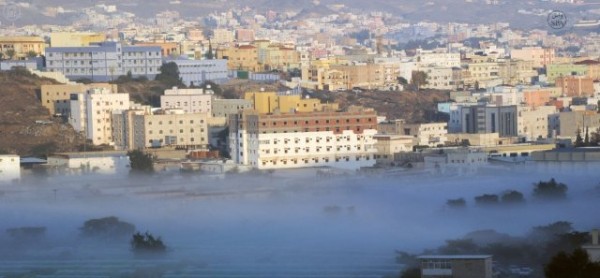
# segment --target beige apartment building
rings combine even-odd
[[[84,47],[89,46],[93,43],[100,43],[106,41],[106,35],[102,33],[78,32],[55,32],[50,34],[50,43],[52,47]]]
[[[524,47],[520,49],[515,49],[511,50],[511,59],[517,59],[527,61],[532,61],[533,68],[542,68],[550,64],[555,63],[556,57],[554,48],[530,47]]]
[[[166,109],[182,109],[186,113],[206,113],[211,114],[213,92],[209,90],[197,89],[183,89],[175,87],[174,88],[165,90],[163,96],[161,96],[161,108]]]
[[[33,52],[37,55],[45,55],[45,48],[46,44],[43,38],[36,36],[8,36],[6,37],[0,37],[0,53],[2,53],[4,59],[12,58],[13,59],[23,59],[28,57],[29,52]],[[9,57],[9,51],[14,51],[14,57]]]
[[[118,92],[118,84],[100,83],[82,84],[79,83],[75,84],[63,84],[41,85],[41,94],[40,98],[43,106],[48,109],[50,114],[54,114],[69,115],[70,111],[69,103],[71,94],[79,94],[95,88],[104,88],[109,90],[114,93]]]

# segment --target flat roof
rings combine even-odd
[[[422,259],[485,259],[492,258],[492,255],[424,255],[417,258]]]

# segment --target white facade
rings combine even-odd
[[[69,123],[73,126],[76,131],[85,133],[86,138],[91,139],[94,145],[100,145],[105,144],[110,145],[114,145],[112,133],[112,112],[118,110],[126,110],[130,108],[129,94],[117,94],[108,89],[102,88],[97,88],[86,91],[86,93],[72,95],[70,105],[71,116],[69,118]]]
[[[527,141],[534,141],[538,139],[548,138],[549,134],[548,125],[549,127],[549,121],[548,119],[550,115],[557,113],[557,110],[555,106],[539,106],[535,108],[527,107],[518,107],[518,133],[519,137],[523,138]]]
[[[120,76],[126,75],[130,72],[133,77],[139,77],[143,76],[152,79],[160,72],[160,68],[162,64],[161,52],[161,48],[157,46],[122,46],[120,43],[108,42],[98,44],[86,47],[54,47],[46,48],[46,63],[47,71],[52,72],[60,72],[72,80],[80,79],[84,78],[102,82],[114,80]]]
[[[438,53],[429,51],[419,50],[416,57],[417,63],[419,68],[428,67],[443,67],[447,68],[460,67],[461,65],[460,53]]]
[[[21,176],[20,171],[20,157],[17,155],[0,155],[0,183],[11,182],[17,180],[19,180]]]
[[[228,76],[227,59],[198,60],[178,59],[165,60],[165,63],[173,62],[178,65],[179,74],[183,83],[187,86],[193,85],[198,86],[207,81],[212,81],[216,83],[220,83],[228,80]]]
[[[161,98],[161,109],[183,109],[187,113],[206,113],[210,115],[212,114],[212,103],[213,91],[205,91],[202,89],[180,89],[175,87],[175,88],[166,90]]]
[[[453,78],[453,69],[446,67],[427,67],[419,69],[427,74],[427,84],[423,85],[423,88],[435,89],[440,90],[452,90],[456,88]]]
[[[463,149],[445,150],[443,154],[438,154],[426,155],[424,159],[425,170],[431,173],[436,174],[456,173],[461,174],[475,174],[479,168],[486,165],[488,157],[487,153],[482,151],[465,148]]]
[[[361,135],[345,129],[341,134],[336,134],[332,131],[290,133],[249,134],[243,129],[239,129],[237,134],[233,133],[230,136],[231,155],[237,163],[260,169],[276,169],[325,166],[347,169],[357,169],[361,167],[369,167],[375,164],[375,155],[377,151],[374,136],[378,131],[374,130],[364,130]],[[239,142],[236,138],[240,138]]]
[[[129,172],[129,166],[130,162],[125,152],[84,152],[80,153],[67,153],[48,156],[47,165],[58,170],[65,170],[69,173],[74,174],[95,173],[96,174],[124,174]]]

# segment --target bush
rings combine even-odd
[[[131,245],[132,251],[138,255],[151,254],[162,254],[166,252],[166,247],[160,237],[156,238],[154,236],[147,232],[144,235],[138,232],[133,235],[130,243]]]
[[[579,248],[569,255],[565,252],[560,252],[551,259],[550,263],[545,266],[544,269],[545,276],[549,278],[578,277],[600,277],[600,263],[595,262],[591,262],[588,253],[584,250]]]
[[[103,218],[87,220],[81,228],[80,228],[82,236],[89,237],[96,237],[114,239],[123,239],[128,237],[133,234],[135,230],[135,226],[133,224],[121,221],[116,217],[112,216]]]
[[[131,169],[132,172],[145,173],[152,173],[154,170],[153,163],[153,159],[152,155],[138,150],[134,150],[127,153],[129,157],[130,161]]]
[[[540,199],[551,200],[556,200],[565,199],[567,195],[566,195],[568,188],[567,184],[561,183],[557,183],[553,177],[550,181],[545,182],[541,181],[534,185],[533,196]]]
[[[504,193],[501,197],[501,199],[502,203],[507,204],[516,204],[523,203],[525,202],[524,195],[521,193],[517,191],[512,190]]]
[[[466,202],[464,198],[459,198],[457,199],[448,199],[446,203],[448,207],[453,208],[462,208],[466,207]]]
[[[481,195],[474,198],[477,205],[495,205],[499,203],[499,199],[498,195],[492,194],[483,194],[485,195]]]

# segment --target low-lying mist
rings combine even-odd
[[[135,261],[128,239],[117,241],[82,238],[80,229],[86,220],[112,216],[135,225],[137,231],[148,232],[161,237],[168,248],[167,255],[158,260],[176,263],[187,262],[182,268],[193,268],[216,277],[223,271],[234,269],[244,273],[260,272],[264,278],[279,273],[291,273],[314,269],[324,273],[345,273],[346,277],[398,273],[402,267],[394,261],[395,249],[416,253],[424,249],[440,246],[448,239],[457,238],[476,230],[493,229],[502,233],[523,235],[533,227],[563,220],[571,222],[577,230],[587,230],[598,227],[599,221],[592,214],[600,208],[599,175],[591,171],[536,171],[525,165],[516,170],[499,169],[477,176],[443,176],[396,174],[389,176],[346,175],[341,177],[319,178],[304,171],[284,171],[255,176],[241,174],[221,179],[212,179],[192,174],[156,175],[150,178],[130,177],[92,176],[48,177],[0,187],[0,206],[0,243],[0,258],[6,261],[0,268],[15,273],[9,262],[30,261],[22,270],[39,262],[59,260],[75,260],[82,264],[92,261]],[[542,201],[532,196],[533,183],[554,178],[568,186],[567,199],[560,201]],[[477,206],[473,198],[483,194],[500,194],[508,189],[522,192],[526,200],[522,205]],[[34,242],[16,242],[5,230],[19,227],[46,227],[45,235]],[[465,198],[466,207],[457,209],[446,206],[447,199]]]

